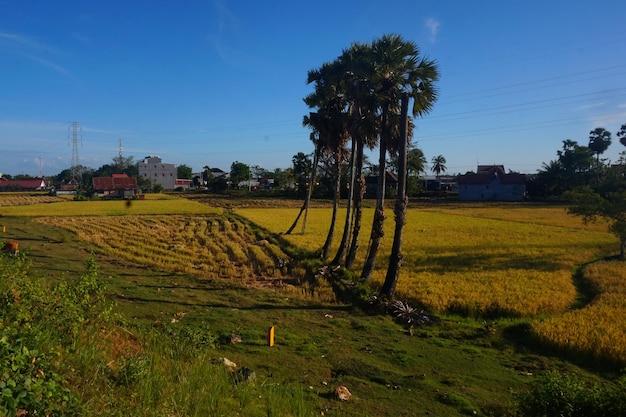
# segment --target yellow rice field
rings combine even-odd
[[[544,342],[571,351],[588,354],[594,357],[607,359],[620,363],[626,363],[626,263],[622,261],[601,261],[586,266],[583,275],[595,285],[598,294],[590,304],[580,309],[566,312],[532,324],[534,333]]]
[[[117,200],[95,201],[70,201],[59,199],[48,204],[35,204],[4,206],[0,207],[0,215],[11,216],[31,216],[35,217],[46,216],[92,216],[99,215],[103,216],[136,215],[198,214],[218,214],[223,212],[222,208],[213,208],[198,202],[158,194],[150,195],[144,200]]]
[[[455,311],[471,314],[508,314],[516,316],[532,316],[563,311],[574,302],[576,291],[572,279],[573,268],[579,263],[617,250],[617,240],[601,225],[586,226],[578,218],[569,215],[560,207],[528,208],[521,206],[501,206],[469,208],[460,207],[409,209],[403,240],[403,264],[397,288],[398,297],[414,300],[435,311]],[[331,212],[327,209],[311,209],[306,234],[301,236],[298,226],[292,235],[285,236],[292,244],[314,250],[321,247],[325,238]],[[244,208],[235,212],[276,233],[286,231],[297,214],[295,209],[253,209]],[[372,281],[373,286],[381,285],[386,272],[393,231],[393,213],[389,209],[386,224],[386,233]],[[367,246],[373,211],[367,208],[364,214],[362,239],[355,269],[359,270],[362,266]],[[339,243],[341,230],[337,230],[335,246]]]
[[[188,273],[206,278],[227,277],[236,277],[248,280],[270,281],[282,279],[281,271],[276,268],[278,260],[285,260],[289,257],[276,245],[266,240],[256,241],[243,222],[217,215],[169,215],[133,216],[51,216],[36,218],[37,222],[63,228],[74,232],[79,239],[96,245],[101,252],[112,258],[167,271]]]

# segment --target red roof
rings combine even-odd
[[[502,165],[494,165],[492,166],[479,166],[478,169],[479,172],[475,174],[467,174],[458,176],[457,181],[458,185],[467,184],[486,184],[495,179],[496,179],[503,184],[525,184],[525,175],[513,173],[506,174]]]
[[[126,174],[114,174],[110,177],[93,177],[93,188],[96,190],[124,190],[133,189],[137,188],[136,178],[127,176]]]
[[[13,188],[29,190],[33,190],[45,188],[49,185],[49,181],[45,179],[40,178],[28,179],[15,180],[11,180],[4,178],[0,178],[0,187],[5,188]]]

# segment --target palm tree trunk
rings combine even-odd
[[[350,164],[351,170],[351,176],[349,193],[346,210],[346,218],[341,242],[337,252],[331,264],[336,265],[340,265],[347,249],[351,227],[351,220],[352,204],[354,193],[355,164],[356,155],[355,148],[355,140],[352,139]]]
[[[336,177],[334,194],[333,201],[333,207],[331,221],[328,233],[321,254],[321,259],[325,260],[327,258],[334,235],[335,227],[339,204],[340,197],[341,183],[341,154],[338,150],[335,154],[335,160],[336,168],[335,166]]]
[[[354,187],[355,188],[354,203],[352,238],[346,258],[345,267],[349,270],[352,268],[358,248],[358,241],[361,227],[362,209],[362,203],[365,190],[365,182],[362,173],[364,146],[363,140],[357,140],[357,151],[355,177]]]
[[[380,293],[381,297],[391,300],[394,296],[403,257],[401,252],[403,228],[406,222],[406,209],[407,205],[406,188],[406,172],[407,150],[408,139],[407,135],[408,125],[408,93],[403,93],[401,103],[401,129],[399,147],[398,188],[397,197],[394,211],[395,217],[395,227],[394,236],[387,274],[382,288]]]
[[[302,206],[299,213],[293,223],[290,227],[285,233],[285,234],[289,235],[293,231],[297,224],[300,218],[306,207],[306,201],[305,201]]]
[[[383,227],[385,218],[384,209],[386,186],[386,172],[387,136],[386,130],[387,116],[387,112],[383,109],[381,122],[383,129],[380,136],[379,151],[379,173],[377,185],[377,200],[370,237],[370,241],[366,258],[361,275],[361,279],[367,282],[371,279],[371,276],[374,269],[378,250],[380,246],[381,240],[384,235]]]
[[[320,144],[316,144],[314,156],[313,168],[312,179],[310,182],[308,191],[303,204],[296,218],[290,227],[284,234],[290,235],[296,226],[302,214],[306,211],[305,216],[303,223],[302,230],[302,234],[305,234],[306,221],[308,210],[309,203],[312,193],[313,184],[315,179],[315,173],[317,170],[317,166],[319,158],[319,153],[321,152],[321,148]]]
[[[321,147],[318,142],[315,149],[314,158],[312,166],[312,170],[309,185],[309,187],[305,202],[305,210],[304,217],[301,232],[303,236],[305,233],[306,226],[308,214],[308,210],[310,202],[312,195],[313,189],[316,183],[317,166],[319,162],[319,156],[321,151]]]

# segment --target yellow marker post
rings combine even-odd
[[[273,326],[269,328],[268,335],[268,346],[270,347],[274,346],[275,328],[274,326]]]
[[[6,233],[6,225],[4,225],[3,228],[3,233]]]

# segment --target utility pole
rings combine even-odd
[[[77,121],[75,121],[70,123],[68,127],[68,140],[71,140],[72,144],[72,157],[71,166],[72,180],[80,183],[82,180],[82,170],[79,163],[78,146],[78,141],[79,137],[82,145],[82,129]]]

